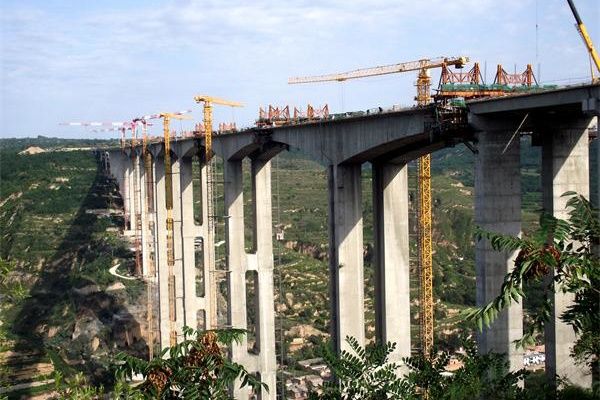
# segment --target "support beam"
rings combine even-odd
[[[130,163],[128,163],[125,155],[123,155],[122,172],[122,176],[120,184],[121,191],[123,202],[124,229],[124,233],[130,232],[131,227],[131,211],[130,180],[130,175],[131,167]]]
[[[203,300],[205,313],[205,321],[206,329],[214,329],[218,328],[217,294],[219,290],[216,264],[215,237],[215,227],[216,215],[209,215],[209,209],[215,213],[214,207],[209,207],[208,202],[214,201],[215,187],[210,192],[212,196],[209,196],[208,184],[215,185],[215,182],[207,176],[212,170],[201,158],[200,163],[200,191],[201,213],[200,230],[202,238],[203,252],[203,266],[202,264],[204,279],[204,296]],[[214,158],[211,162],[215,162]],[[212,217],[212,221],[208,220]]]
[[[475,224],[487,231],[515,236],[521,234],[521,194],[520,171],[520,140],[517,138],[511,141],[514,131],[508,129],[494,130],[495,121],[488,121],[487,130],[478,133],[478,140],[475,173]],[[522,350],[516,348],[512,341],[522,338],[522,304],[514,304],[501,313],[495,321],[478,336],[479,349],[483,353],[494,352],[507,354],[511,370],[517,370],[523,367]],[[482,240],[476,244],[476,274],[477,306],[486,304],[499,294],[505,275],[514,268],[514,262],[517,252],[498,252],[492,249],[488,241]]]
[[[149,273],[150,256],[149,245],[150,241],[148,225],[150,216],[148,212],[147,178],[148,178],[145,168],[144,158],[143,156],[138,158],[139,177],[140,199],[141,237],[141,246],[142,252],[141,256],[142,260],[142,273],[143,277],[148,277]]]
[[[131,160],[132,166],[132,182],[131,186],[132,190],[133,218],[131,228],[133,232],[135,252],[135,275],[139,277],[143,276],[142,231],[143,231],[142,214],[143,210],[142,206],[143,202],[142,195],[142,178],[140,164],[140,158],[136,151],[132,150]]]
[[[172,155],[172,179],[173,201],[173,232],[174,254],[174,265],[173,269],[175,280],[175,328],[179,342],[183,333],[183,328],[186,324],[185,292],[184,281],[185,273],[183,259],[183,220],[182,191],[180,173],[183,162],[181,158],[176,158]]]
[[[246,284],[245,275],[247,268],[247,260],[244,245],[244,221],[243,198],[243,173],[241,160],[224,160],[224,200],[225,206],[228,278],[228,321],[232,328],[247,329],[246,309]],[[240,363],[250,371],[254,368],[250,365],[247,347],[247,339],[245,335],[239,343],[233,343],[231,347],[231,357],[232,361]],[[239,382],[235,382],[233,390],[233,398],[246,399],[250,394],[249,388],[239,388]]]
[[[158,279],[159,311],[158,309],[159,321],[159,326],[160,348],[163,349],[170,346],[169,294],[168,281],[167,249],[166,206],[165,173],[164,160],[163,156],[154,159],[153,165],[154,169],[155,181],[154,189],[155,191],[156,229],[155,233],[156,249],[155,253]]]
[[[261,399],[276,399],[276,353],[275,349],[274,290],[273,270],[274,266],[273,248],[271,178],[271,161],[252,160],[251,169],[253,198],[254,214],[254,232],[258,279],[256,288],[258,305],[256,321],[256,340],[259,345],[258,364],[261,380],[269,386],[270,394],[262,393]]]
[[[127,197],[128,205],[127,209],[128,211],[129,227],[129,235],[135,236],[136,211],[135,186],[135,164],[134,157],[128,156],[128,165],[126,178],[127,182]]]
[[[206,232],[208,225],[206,215],[202,219],[203,225],[196,225],[194,218],[194,195],[192,158],[182,158],[180,172],[182,230],[183,258],[183,273],[185,320],[185,325],[197,329],[213,329],[209,316],[211,315],[213,302],[209,298],[209,283],[208,260],[214,260],[214,256],[210,258],[206,257],[207,251],[214,251],[214,245],[208,244]],[[197,296],[196,289],[196,265],[200,260],[196,260],[195,241],[196,237],[202,238],[204,264],[202,265],[204,280],[204,296]],[[200,191],[206,191],[206,177],[201,177],[206,171],[205,165],[200,165],[201,182]],[[201,327],[199,322],[197,317],[200,310],[204,311],[204,321]],[[206,213],[207,207],[203,204],[202,213]],[[205,195],[200,198],[205,201]]]
[[[241,160],[225,161],[224,167],[227,253],[229,278],[228,283],[228,302],[229,322],[233,328],[247,329],[246,300],[246,271],[251,270],[257,271],[255,316],[257,345],[253,352],[249,354],[247,338],[243,339],[241,343],[232,345],[231,354],[232,360],[243,364],[251,372],[259,373],[262,381],[268,385],[270,391],[261,393],[261,399],[276,399],[276,369],[273,278],[272,211],[271,202],[271,173],[270,162],[259,159],[252,159],[251,172],[254,214],[253,228],[254,232],[254,251],[250,254],[246,253],[244,245],[243,173]],[[235,398],[246,399],[251,392],[246,388],[240,389],[236,384],[233,393]]]
[[[542,162],[542,179],[544,211],[562,219],[568,219],[568,211],[566,207],[567,197],[561,197],[566,191],[574,191],[589,199],[589,167],[588,128],[592,120],[592,117],[553,124],[543,133]],[[546,372],[551,384],[555,384],[555,375],[569,379],[572,383],[586,387],[591,386],[591,376],[584,365],[576,365],[570,354],[576,338],[573,328],[560,320],[560,316],[572,303],[574,299],[573,294],[558,292],[554,294],[551,320],[546,326],[545,332]]]
[[[345,340],[347,336],[353,337],[363,346],[365,339],[364,312],[363,240],[362,207],[361,164],[344,165],[330,166],[328,178],[329,186],[329,225],[330,247],[330,285],[332,310],[331,319],[333,345],[336,351],[350,350]]]
[[[409,204],[407,167],[404,163],[400,165],[386,164],[373,164],[373,201],[375,277],[375,304],[376,334],[378,342],[384,344],[388,342],[396,343],[396,349],[390,356],[390,362],[400,363],[403,357],[410,357],[411,351],[410,290],[409,285],[410,274],[409,263],[409,217],[408,212]]]

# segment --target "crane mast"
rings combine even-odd
[[[172,170],[170,147],[170,119],[187,119],[179,113],[160,113],[158,117],[163,118],[164,145],[165,147],[164,162],[165,184],[166,210],[166,239],[167,255],[168,277],[168,293],[169,313],[170,345],[173,346],[177,344],[177,333],[175,325],[176,317],[176,290],[174,270],[175,263],[174,246],[174,229],[173,206],[173,193]]]
[[[213,246],[215,233],[215,221],[214,188],[215,182],[213,174],[214,168],[212,144],[213,124],[213,103],[231,107],[243,107],[241,103],[226,100],[211,96],[203,95],[198,95],[193,98],[198,103],[203,103],[203,121],[205,136],[205,161],[206,173],[207,195],[206,203],[207,207],[207,221],[206,242],[209,246]],[[210,309],[210,315],[206,317],[210,320],[210,325],[211,329],[217,328],[217,315],[216,302],[217,298],[216,289],[217,285],[216,278],[216,262],[213,258],[214,253],[214,249],[210,248],[203,257],[208,266],[209,272],[208,282],[209,288],[210,304],[213,305]]]

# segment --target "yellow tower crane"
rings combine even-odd
[[[213,162],[212,138],[213,132],[213,117],[212,112],[214,104],[222,105],[232,107],[243,107],[242,103],[226,100],[211,96],[203,95],[198,95],[193,98],[198,103],[203,103],[203,123],[205,135],[205,157],[207,188],[206,202],[207,208],[207,228],[205,241],[208,245],[212,246],[214,242],[215,228],[215,220]],[[210,308],[210,315],[206,317],[210,320],[210,327],[214,330],[217,326],[217,310],[215,306],[217,300],[216,289],[217,285],[216,278],[216,269],[215,260],[213,259],[214,249],[211,248],[204,256],[205,261],[208,265],[209,273],[208,283],[209,287],[210,304],[214,306]]]
[[[582,38],[590,56],[592,62],[595,66],[599,74],[600,72],[600,57],[597,52],[587,31],[587,29],[580,17],[578,12],[572,0],[567,0],[569,6],[576,21],[576,27]],[[591,74],[593,83],[600,80],[600,78],[595,78],[594,74],[594,70],[591,65]]]
[[[198,95],[193,98],[198,103],[204,103],[203,112],[203,123],[205,131],[205,145],[206,161],[208,162],[212,157],[212,109],[212,104],[223,105],[233,107],[243,107],[243,104],[238,102],[230,101],[211,96],[203,95]]]
[[[418,187],[419,195],[419,249],[420,271],[420,332],[422,350],[427,357],[433,345],[433,325],[432,254],[431,168],[431,159],[429,153],[419,159]],[[415,99],[418,106],[425,106],[431,102],[430,88],[431,86],[430,69],[453,65],[458,68],[462,67],[470,60],[465,56],[457,57],[441,57],[375,67],[355,70],[347,72],[315,76],[289,78],[288,84],[294,84],[336,81],[341,82],[352,79],[413,71],[419,71],[416,83],[417,93]]]
[[[170,345],[173,346],[177,344],[177,333],[175,325],[175,312],[176,302],[174,266],[175,265],[174,248],[174,230],[173,207],[173,193],[172,170],[170,147],[170,119],[176,119],[181,120],[190,118],[185,116],[181,112],[177,113],[161,113],[157,116],[163,119],[164,147],[164,163],[166,206],[167,254],[168,276],[168,292],[169,314],[170,338]]]

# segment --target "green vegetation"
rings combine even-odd
[[[402,359],[404,368],[398,363],[390,362],[389,358],[395,347],[395,343],[375,344],[363,347],[353,338],[345,338],[351,349],[337,356],[328,345],[322,346],[320,350],[326,363],[338,380],[325,383],[319,392],[312,390],[308,398],[312,400],[379,400],[390,399],[417,400],[421,399],[460,400],[482,399],[491,400],[535,400],[544,398],[562,400],[586,400],[597,399],[597,393],[571,385],[567,382],[561,381],[558,388],[547,386],[544,375],[523,370],[510,372],[505,355],[496,353],[478,354],[476,343],[472,339],[461,338],[462,351],[452,355],[448,352],[435,349],[427,356],[420,354]],[[450,373],[446,370],[452,358],[462,366]]]
[[[130,394],[139,394],[141,398],[164,399],[182,398],[189,399],[210,399],[221,400],[230,399],[229,388],[238,379],[242,387],[249,386],[256,394],[260,395],[261,391],[269,391],[268,387],[252,374],[248,373],[244,367],[236,363],[232,363],[224,353],[221,346],[228,346],[235,342],[240,343],[245,331],[232,329],[224,330],[215,330],[199,332],[187,327],[183,327],[184,339],[179,343],[163,350],[160,355],[149,361],[123,354],[118,357],[125,362],[118,369],[117,376],[122,379],[126,378],[131,379],[133,374],[143,374],[145,379],[141,385],[135,387]]]
[[[110,381],[112,375],[108,369],[114,353],[127,346],[138,353],[145,348],[142,340],[127,344],[126,336],[135,337],[137,326],[129,306],[145,290],[139,281],[123,281],[126,290],[105,291],[117,281],[108,271],[114,262],[123,264],[122,271],[131,265],[133,257],[128,245],[114,233],[122,223],[122,217],[108,210],[118,206],[115,184],[100,170],[91,147],[102,143],[97,141],[65,141],[57,139],[40,138],[35,139],[12,139],[0,141],[0,229],[3,235],[0,244],[0,358],[2,362],[0,381],[7,385],[35,381],[48,377],[60,365],[69,365],[67,376],[81,371],[95,382]],[[16,154],[29,146],[38,146],[50,151],[35,154]],[[33,388],[20,393],[31,394],[41,389]]]
[[[570,196],[567,205],[570,214],[567,221],[545,214],[541,217],[539,229],[530,235],[520,238],[482,231],[478,231],[478,237],[489,241],[496,251],[519,251],[513,271],[506,275],[499,294],[488,304],[471,312],[468,317],[476,322],[481,330],[483,325],[489,326],[503,309],[525,297],[523,290],[524,283],[532,282],[545,282],[546,287],[540,307],[533,312],[533,322],[517,345],[523,346],[533,342],[536,334],[542,331],[545,325],[552,317],[552,300],[547,294],[556,292],[571,293],[575,300],[559,318],[571,326],[578,335],[572,353],[576,360],[587,365],[596,379],[595,391],[600,395],[600,388],[598,384],[600,352],[600,298],[598,288],[600,288],[600,260],[593,247],[600,245],[600,222],[598,218],[598,210],[594,210],[588,200],[582,196],[569,192],[562,196]],[[553,276],[551,280],[546,279],[548,275]]]
[[[523,371],[513,373],[507,371],[507,362],[502,355],[494,354],[478,355],[474,341],[469,340],[462,341],[466,352],[456,355],[463,366],[449,375],[445,369],[452,357],[446,352],[433,352],[427,358],[423,354],[402,359],[409,370],[406,376],[400,376],[401,364],[389,362],[389,357],[395,348],[395,344],[373,345],[364,348],[354,339],[350,337],[346,339],[352,351],[345,351],[338,357],[328,347],[324,347],[324,359],[337,378],[338,382],[329,382],[324,385],[321,393],[312,392],[309,398],[313,400],[380,400],[392,398],[397,399],[414,400],[427,398],[445,400],[468,400],[478,398],[494,400],[525,399],[537,399],[540,394],[524,391],[519,385],[527,374]]]

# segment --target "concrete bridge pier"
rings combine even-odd
[[[113,160],[116,165],[113,173],[118,183],[119,190],[123,203],[124,233],[130,230],[130,193],[129,188],[130,160],[123,152],[119,151],[114,153]]]
[[[194,216],[193,162],[191,157],[182,157],[180,164],[180,181],[181,195],[180,200],[183,265],[183,298],[185,313],[185,325],[195,329],[213,329],[211,318],[213,302],[210,301],[208,257],[205,256],[208,251],[214,251],[214,244],[210,243],[207,233],[208,225],[207,204],[202,204],[201,211],[201,224],[196,224]],[[201,163],[200,168],[200,189],[203,194],[201,198],[203,203],[206,201],[206,167]],[[196,291],[197,279],[197,271],[201,273],[202,280],[198,285],[202,288],[200,296]],[[197,253],[201,260],[196,259]],[[195,265],[199,265],[198,271]],[[201,249],[196,251],[197,246]]]
[[[520,170],[520,141],[518,136],[511,141],[515,130],[503,126],[503,122],[490,119],[478,122],[481,130],[477,135],[478,142],[475,169],[475,224],[487,231],[515,236],[521,234],[521,193]],[[495,321],[478,336],[478,345],[481,353],[494,352],[507,354],[511,370],[517,370],[523,367],[523,349],[517,349],[512,342],[522,337],[522,304],[514,304],[502,312]],[[478,307],[486,304],[499,294],[505,275],[514,268],[514,261],[518,252],[498,252],[492,249],[488,241],[482,240],[476,243],[476,299]]]
[[[143,209],[142,186],[143,188],[140,164],[141,158],[137,149],[132,149],[131,152],[132,174],[131,175],[132,179],[131,190],[131,198],[133,207],[131,229],[136,245],[139,245],[139,259],[140,265],[138,265],[136,260],[135,271],[136,276],[144,276],[143,255],[143,248],[142,244],[143,236],[143,226],[142,219]]]
[[[378,343],[384,343],[391,342],[396,343],[396,349],[390,356],[390,361],[400,363],[403,357],[409,357],[411,353],[410,289],[409,284],[410,275],[409,264],[409,207],[407,165],[381,164],[373,163],[373,172],[374,247],[375,265],[375,306],[376,332]]]
[[[226,159],[224,163],[224,171],[225,191],[224,195],[226,218],[227,260],[229,276],[228,283],[228,315],[231,328],[248,329],[247,302],[247,275],[253,280],[255,292],[255,332],[256,342],[252,349],[248,349],[248,340],[245,335],[240,344],[232,344],[231,359],[245,366],[249,371],[258,375],[262,381],[268,385],[270,391],[261,393],[261,399],[276,399],[276,368],[274,326],[273,269],[271,189],[270,161],[255,156],[251,161],[252,194],[253,202],[254,241],[252,251],[248,254],[245,249],[244,228],[244,211],[242,158]],[[233,387],[233,397],[246,400],[251,394],[249,388]]]
[[[364,346],[365,340],[364,307],[364,282],[362,200],[361,173],[361,163],[329,165],[328,176],[330,259],[330,299],[332,308],[331,319],[332,339],[334,348],[338,353],[344,350],[351,350],[345,338],[350,336],[356,339],[360,345]]]
[[[173,206],[173,225],[174,265],[173,269],[175,280],[174,293],[172,294],[175,304],[175,329],[177,334],[178,342],[182,339],[183,328],[186,324],[185,291],[184,283],[185,275],[183,255],[184,246],[183,231],[183,215],[182,198],[181,175],[182,159],[175,156],[171,156],[172,164],[171,170],[172,174]],[[192,265],[192,272],[189,278],[194,280],[195,274],[193,270],[193,262]],[[189,240],[185,247],[190,247]],[[191,246],[193,249],[193,238]],[[193,225],[193,218],[191,222]]]
[[[544,211],[562,219],[568,219],[566,204],[568,197],[561,197],[566,191],[573,191],[589,199],[590,192],[589,185],[589,147],[588,130],[592,121],[592,117],[581,117],[574,120],[562,120],[549,123],[541,134],[543,142],[542,153],[542,182]],[[574,295],[555,291],[552,297],[553,301],[552,315],[550,323],[546,325],[545,333],[546,371],[548,377],[553,383],[555,375],[569,379],[572,383],[586,387],[591,387],[591,375],[583,365],[576,365],[574,359],[570,356],[576,337],[572,327],[564,323],[560,318],[561,314],[574,302]]]
[[[173,223],[174,263],[172,270],[174,277],[174,284],[169,289],[169,268],[168,261],[166,192],[165,179],[165,159],[160,150],[154,154],[151,166],[153,186],[153,222],[147,226],[155,228],[153,233],[149,227],[149,245],[143,249],[147,253],[149,248],[155,248],[153,258],[158,274],[159,309],[158,311],[161,348],[169,347],[170,343],[170,331],[175,330],[179,341],[182,337],[183,327],[188,326],[194,329],[214,329],[208,317],[214,306],[208,297],[208,265],[205,258],[202,266],[204,277],[204,296],[198,296],[196,289],[196,264],[201,260],[196,260],[196,239],[200,238],[203,244],[203,252],[213,251],[214,246],[206,239],[207,221],[207,208],[205,203],[202,207],[202,225],[196,225],[194,218],[194,204],[192,158],[179,148],[175,148],[176,154],[171,155],[171,167],[173,198]],[[206,202],[206,168],[201,165],[202,200]]]
[[[158,289],[159,305],[158,313],[159,323],[159,337],[161,349],[168,347],[170,344],[170,336],[171,324],[169,312],[169,281],[167,259],[167,251],[166,216],[167,218],[166,205],[165,175],[164,156],[155,155],[153,165],[155,180],[155,206],[156,224],[155,222],[156,260]]]
[[[147,155],[142,155],[138,160],[140,193],[141,237],[142,259],[142,275],[148,279],[154,276],[155,269],[153,264],[154,260],[154,247],[153,243],[154,229],[154,205],[151,201],[153,197],[153,187],[149,187],[149,183],[154,181],[153,176],[147,176],[154,173],[150,165],[149,171],[146,167],[146,159]],[[148,194],[149,190],[152,192]]]
[[[136,197],[135,188],[136,184],[135,155],[132,155],[129,151],[125,154],[127,166],[125,176],[126,185],[125,186],[126,196],[123,201],[126,202],[127,206],[126,210],[128,223],[125,234],[131,236],[135,236],[136,212]]]

